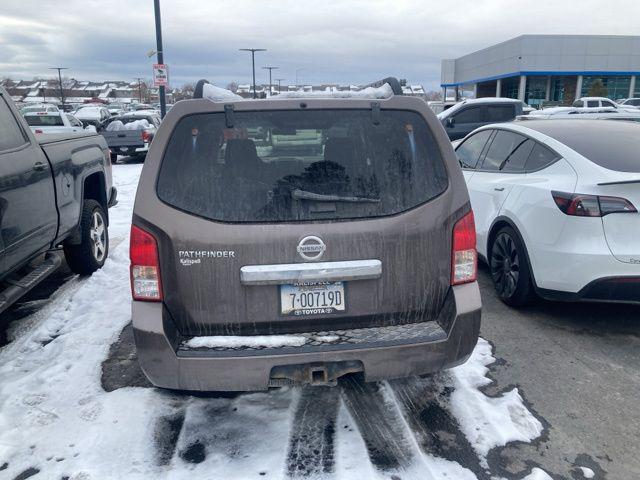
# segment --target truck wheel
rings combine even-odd
[[[66,260],[71,270],[75,273],[83,275],[87,275],[91,274],[103,266],[108,255],[109,242],[106,221],[106,216],[102,207],[96,200],[84,200],[80,226],[81,243],[72,245],[70,244],[64,244],[64,251]]]
[[[505,303],[513,307],[523,306],[530,302],[533,297],[532,279],[526,255],[525,248],[516,232],[510,227],[503,227],[497,234],[492,244],[490,253],[489,264],[494,285],[499,298]]]

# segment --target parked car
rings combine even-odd
[[[597,120],[530,120],[483,127],[473,132],[455,149],[466,180],[476,221],[478,253],[488,262],[498,296],[507,304],[517,306],[526,304],[536,294],[547,299],[640,302],[640,215],[637,209],[640,205],[640,123]]]
[[[60,111],[57,106],[49,103],[38,103],[36,104],[32,104],[25,106],[20,109],[20,113],[23,115],[27,113],[36,112],[41,112],[56,113]]]
[[[613,109],[625,111],[637,111],[636,107],[630,104],[619,104],[612,100],[608,98],[604,97],[582,97],[574,101],[572,105],[573,107],[589,109],[593,108],[600,109],[606,108],[607,109]]]
[[[245,101],[231,93],[220,103],[206,98],[176,103],[157,132],[143,168],[134,207],[130,246],[133,326],[139,361],[147,377],[158,387],[192,390],[253,390],[298,383],[330,385],[346,374],[361,374],[367,381],[429,373],[465,362],[478,339],[481,304],[476,278],[475,227],[464,180],[450,143],[432,111],[422,99],[403,96],[397,79],[395,92],[385,84],[370,94],[349,98],[323,97]],[[303,136],[309,141],[283,153],[257,145],[245,133],[261,129]],[[195,93],[208,96],[200,81]],[[324,139],[321,151],[316,147],[317,138]]]
[[[118,155],[146,155],[152,140],[161,122],[160,118],[157,114],[146,111],[137,111],[128,113],[111,119],[102,133],[106,140],[111,152],[111,160],[115,161]]]
[[[56,269],[61,263],[60,256],[50,252],[61,245],[71,271],[81,274],[89,274],[102,267],[108,255],[108,207],[116,201],[116,189],[112,185],[111,167],[106,143],[100,135],[88,132],[35,136],[13,105],[7,91],[0,87],[0,189],[2,212],[0,218],[0,311],[4,310]]]
[[[606,119],[635,121],[640,121],[640,111],[636,110],[626,109],[598,108],[555,107],[538,111],[529,115],[518,117],[519,120],[561,119]]]
[[[630,98],[628,99],[623,100],[625,101],[621,101],[620,105],[626,107],[636,107],[640,108],[640,98]]]
[[[74,115],[77,119],[81,120],[85,125],[93,125],[99,133],[101,132],[111,118],[109,111],[104,106],[83,106],[76,111]]]
[[[437,101],[429,101],[427,102],[429,106],[434,112],[436,114],[438,114],[446,110],[447,110],[459,102],[453,100],[449,101],[435,100]]]
[[[32,132],[36,134],[68,133],[84,131],[84,127],[83,123],[72,115],[61,111],[55,112],[40,112],[28,112],[23,115]]]
[[[516,99],[487,97],[489,98],[482,98],[465,100],[438,114],[438,118],[444,127],[447,134],[451,140],[459,139],[464,137],[472,131],[481,126],[494,123],[498,123],[513,120],[518,116],[523,114],[523,102]]]

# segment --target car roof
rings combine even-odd
[[[65,112],[55,111],[39,110],[41,111],[33,111],[25,112],[24,114],[25,118],[27,116],[44,116],[42,115],[51,116],[60,116],[60,115]]]

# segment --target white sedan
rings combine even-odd
[[[516,306],[525,304],[536,293],[546,299],[612,301],[640,303],[640,161],[640,125],[635,121],[577,120],[532,120],[486,126],[472,132],[455,148],[469,191],[476,224],[478,252],[488,263],[497,292],[505,303]]]
[[[36,112],[28,112],[23,115],[29,125],[31,130],[36,134],[47,134],[60,133],[79,132],[85,129],[82,122],[72,115],[59,111],[55,112],[45,111],[38,111]]]

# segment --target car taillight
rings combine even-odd
[[[34,133],[37,134],[42,134],[43,132],[43,130],[39,129],[35,129]]]
[[[130,272],[132,296],[134,300],[149,301],[162,301],[162,294],[161,281],[158,257],[158,251],[156,239],[152,235],[136,226],[132,224],[130,239]]]
[[[142,140],[147,143],[151,141],[151,136],[150,132],[146,131],[147,130],[142,130]]]
[[[476,231],[473,212],[471,211],[455,223],[452,238],[452,257],[451,280],[451,285],[456,285],[475,281],[477,277]]]
[[[613,213],[633,213],[638,211],[629,200],[619,197],[590,195],[584,194],[574,194],[565,192],[551,191],[554,201],[560,210],[567,215],[573,216],[600,217]]]

